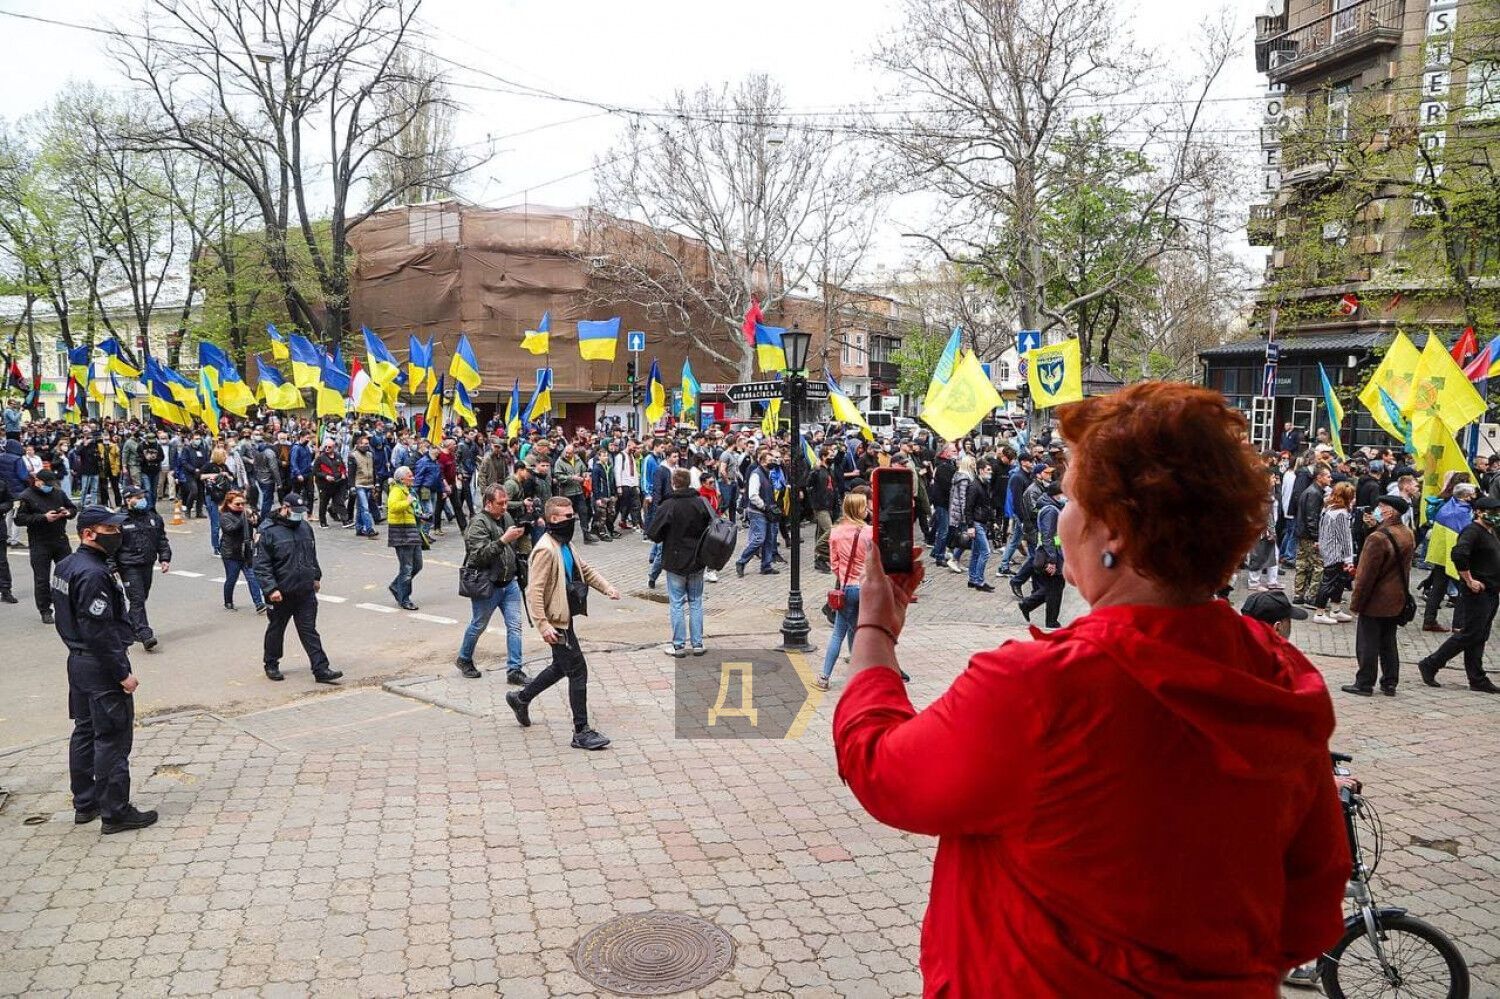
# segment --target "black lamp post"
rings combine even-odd
[[[805,462],[802,452],[801,416],[806,397],[807,380],[805,371],[811,336],[795,325],[782,336],[787,363],[787,371],[784,379],[783,398],[789,408],[791,425],[790,496],[791,537],[790,584],[786,611],[781,629],[783,636],[783,649],[804,652],[812,651],[813,647],[808,641],[810,626],[805,615],[800,587],[801,509],[799,489],[804,484],[796,473],[800,462]]]

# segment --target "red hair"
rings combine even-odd
[[[1199,597],[1223,587],[1266,526],[1265,468],[1245,438],[1247,420],[1215,391],[1182,383],[1145,382],[1059,409],[1060,430],[1072,446],[1074,475],[1069,479],[1069,498],[1121,539],[1120,557],[1136,571],[1186,596]]]

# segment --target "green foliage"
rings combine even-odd
[[[891,361],[900,366],[900,378],[898,384],[898,392],[903,395],[921,396],[925,395],[950,334],[912,324],[903,331],[901,346],[891,355]]]

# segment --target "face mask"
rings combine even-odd
[[[54,490],[54,486],[47,484],[37,485],[38,491],[44,494],[49,494]]]
[[[574,535],[576,520],[571,518],[570,519],[554,523],[548,523],[546,529],[559,543],[565,545],[570,543]]]
[[[298,523],[305,521],[305,513],[301,511],[290,511],[286,518],[289,522]]]
[[[139,511],[143,511],[147,509],[148,505],[145,499],[139,499],[132,501],[131,505],[134,510]]]
[[[117,533],[107,534],[101,533],[95,535],[95,542],[106,555],[115,555],[120,549],[124,540],[123,535]]]

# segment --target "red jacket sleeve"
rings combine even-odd
[[[977,654],[944,695],[920,713],[913,708],[896,671],[884,668],[864,669],[851,680],[835,712],[834,737],[840,774],[869,813],[881,822],[911,832],[930,835],[994,834],[1012,817],[1025,815],[1025,797],[1031,793],[1026,775],[1036,770],[1023,764],[1027,746],[1037,745],[1032,719],[1041,716],[1019,675],[1003,666],[1004,651]]]
[[[1313,801],[1301,826],[1291,840],[1285,863],[1286,893],[1290,903],[1285,906],[1281,936],[1283,963],[1288,967],[1313,959],[1336,943],[1343,930],[1342,903],[1346,884],[1352,871],[1352,861],[1337,791],[1330,773],[1320,774]]]

